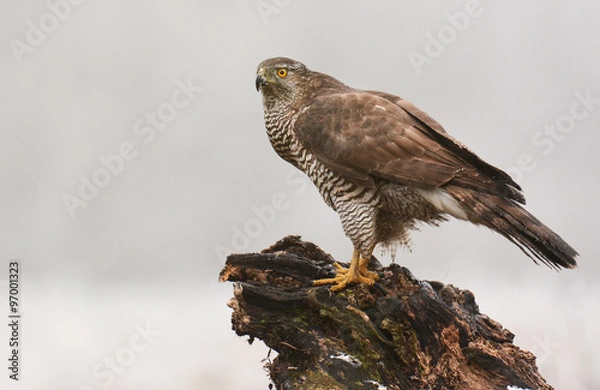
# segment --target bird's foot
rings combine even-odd
[[[361,258],[358,268],[358,273],[364,277],[378,281],[379,277],[377,273],[368,270],[367,265],[369,261],[365,261]],[[345,275],[351,270],[345,267],[338,263],[333,263],[334,267],[337,269],[337,273]]]
[[[332,278],[326,278],[313,281],[313,286],[317,286],[329,284],[334,284],[330,289],[333,291],[339,291],[351,284],[365,283],[370,286],[379,280],[379,276],[374,272],[368,270],[367,265],[368,261],[359,261],[352,261],[350,268],[346,268],[335,262],[334,265],[337,270],[336,276]]]

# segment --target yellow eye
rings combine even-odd
[[[284,78],[286,77],[288,72],[287,71],[287,70],[283,68],[279,68],[281,69],[278,69],[277,74],[280,78]]]

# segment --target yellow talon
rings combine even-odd
[[[340,264],[336,262],[332,265],[339,271],[337,272],[347,272],[348,270],[348,269],[344,267]]]
[[[337,270],[336,276],[332,278],[326,278],[313,281],[313,285],[318,286],[328,284],[335,284],[331,287],[331,291],[339,291],[351,284],[365,283],[370,286],[379,280],[379,276],[374,272],[372,272],[367,269],[368,261],[360,256],[360,252],[355,249],[353,253],[352,260],[349,268],[345,268],[338,263],[334,263],[334,266]]]

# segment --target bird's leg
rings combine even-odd
[[[335,284],[331,288],[332,291],[337,291],[341,290],[350,284],[365,283],[372,286],[379,278],[377,274],[368,270],[367,267],[369,260],[362,257],[359,251],[355,249],[351,260],[350,267],[347,269],[336,263],[333,264],[337,269],[337,273],[335,277],[331,278],[320,279],[313,282],[313,285],[317,286],[327,284]]]
[[[361,254],[359,262],[359,273],[364,277],[377,281],[379,280],[379,276],[374,272],[368,270],[368,266],[370,259],[371,258],[364,258]]]

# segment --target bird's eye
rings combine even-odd
[[[281,68],[277,70],[277,75],[281,78],[285,78],[287,76],[288,72],[286,69],[282,68]]]

